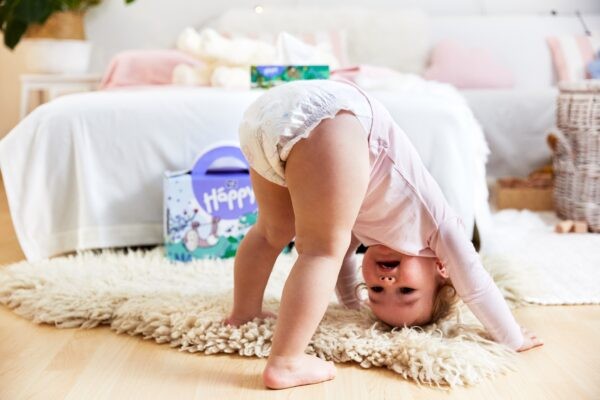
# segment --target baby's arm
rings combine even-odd
[[[452,218],[442,222],[431,238],[430,245],[443,265],[446,266],[449,276],[458,294],[495,340],[506,345],[515,350],[525,350],[526,339],[510,310],[500,291],[488,273],[483,267],[479,257],[473,246],[467,238],[459,218]]]
[[[356,286],[360,283],[357,274],[357,262],[356,251],[361,243],[353,234],[352,236],[351,243],[343,261],[336,284],[335,291],[338,301],[346,307],[350,309],[359,309],[360,305],[359,300],[356,295]]]

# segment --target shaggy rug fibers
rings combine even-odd
[[[201,260],[186,264],[171,263],[163,257],[164,249],[159,247],[151,250],[87,252],[34,263],[22,262],[0,268],[0,302],[20,315],[37,323],[53,324],[60,328],[92,328],[99,325],[110,325],[111,330],[154,340],[188,352],[219,353],[235,353],[245,356],[267,357],[269,353],[275,319],[255,320],[237,328],[220,324],[231,308],[233,280],[233,260]],[[513,352],[489,340],[485,332],[469,312],[463,309],[449,319],[421,329],[414,328],[394,329],[372,318],[367,310],[347,310],[337,304],[333,295],[332,301],[306,352],[334,362],[354,362],[364,368],[385,367],[407,379],[436,386],[470,385],[511,369]],[[500,259],[484,259],[484,263],[512,305],[519,303],[520,299],[517,275]],[[266,309],[277,311],[282,288],[296,254],[279,256],[265,294]]]

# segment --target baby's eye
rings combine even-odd
[[[379,293],[383,291],[383,287],[379,286],[375,286],[371,287],[371,290],[376,293]]]
[[[415,291],[415,289],[407,287],[403,287],[399,289],[399,290],[401,294],[409,294]]]

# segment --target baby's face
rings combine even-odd
[[[434,299],[438,286],[447,275],[444,268],[438,263],[436,258],[411,256],[400,253],[382,245],[375,245],[368,248],[363,259],[362,272],[368,291],[368,298],[366,302],[377,317],[386,323],[393,326],[404,326],[423,325],[429,321],[432,313]]]

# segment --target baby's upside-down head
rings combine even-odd
[[[376,317],[391,326],[420,326],[435,322],[445,317],[453,310],[458,298],[444,267],[436,258],[411,256],[397,252],[383,245],[375,245],[368,248],[363,258],[362,271],[364,283],[359,286],[366,288],[369,297],[364,301]]]

